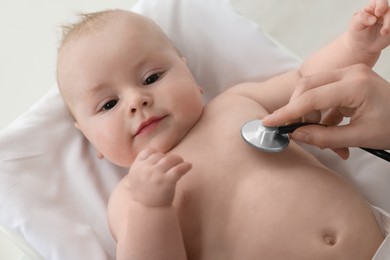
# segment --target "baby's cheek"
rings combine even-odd
[[[125,167],[127,168],[131,166],[131,164],[135,161],[137,154],[134,152],[129,151],[123,144],[123,147],[122,147],[118,149],[114,149],[110,151],[107,152],[107,159],[113,163],[118,166]]]

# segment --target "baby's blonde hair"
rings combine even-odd
[[[88,32],[93,32],[99,29],[99,25],[104,22],[107,17],[112,14],[120,10],[104,10],[102,11],[87,13],[79,13],[78,15],[80,19],[78,21],[61,26],[62,30],[62,35],[59,46],[58,51],[60,51],[65,44],[71,39],[84,34]]]
[[[62,30],[62,35],[58,50],[58,54],[65,44],[70,40],[77,37],[86,34],[84,33],[98,32],[99,30],[106,20],[108,18],[113,14],[123,11],[119,9],[110,9],[101,11],[88,13],[79,13],[80,19],[74,23],[69,24],[61,26]],[[162,29],[149,19],[147,20],[151,21],[157,31],[158,30],[163,35],[180,56],[181,56],[180,52],[167,36],[165,34]]]
[[[58,55],[60,55],[61,50],[66,44],[68,42],[72,39],[77,38],[82,35],[89,33],[97,32],[104,21],[112,14],[120,10],[105,10],[101,11],[88,13],[78,13],[79,20],[75,22],[60,26],[62,30],[62,35],[58,49]],[[73,119],[76,121],[70,108],[64,97],[63,90],[59,83],[58,78],[57,80],[59,89],[62,96],[66,104]],[[58,76],[58,63],[57,65],[57,78]]]

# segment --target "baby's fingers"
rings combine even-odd
[[[360,11],[353,16],[352,25],[352,29],[356,30],[357,31],[361,31],[373,25],[377,22],[377,17],[374,15],[366,11]]]
[[[372,0],[369,5],[366,9],[373,14],[374,14],[378,17],[380,17],[384,15],[384,14],[388,9],[388,0]]]
[[[382,26],[380,33],[381,35],[385,35],[389,33],[390,31],[390,10],[388,0],[371,0],[370,4],[364,9],[364,12],[369,13],[367,14],[375,15],[379,21],[380,26]]]
[[[383,18],[383,23],[380,33],[383,35],[385,35],[389,33],[390,31],[390,9],[388,9]]]
[[[192,166],[192,164],[188,162],[182,162],[169,169],[167,173],[166,174],[167,178],[172,182],[176,182],[184,175],[191,170]]]
[[[181,156],[173,154],[169,154],[162,158],[160,160],[157,165],[160,171],[165,174],[167,178],[174,182],[178,181],[182,175],[183,175],[190,170],[192,166],[190,163],[184,162],[183,158]]]

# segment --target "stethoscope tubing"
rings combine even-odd
[[[390,153],[384,150],[373,149],[369,148],[359,147],[359,148],[380,158],[389,162],[390,162]]]
[[[322,124],[316,123],[305,122],[301,122],[299,123],[295,123],[288,125],[283,126],[279,126],[277,131],[281,134],[286,134],[294,132],[297,128],[308,125],[312,125],[312,124],[324,126],[326,127],[327,126]],[[390,162],[390,153],[384,150],[374,149],[371,148],[359,147],[361,149],[378,157],[389,162]]]

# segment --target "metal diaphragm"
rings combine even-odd
[[[283,150],[287,147],[289,143],[289,139],[288,134],[282,134],[278,133],[278,127],[264,127],[261,120],[252,120],[247,122],[242,126],[241,130],[241,134],[243,138],[247,143],[260,150],[267,152],[279,152]]]

